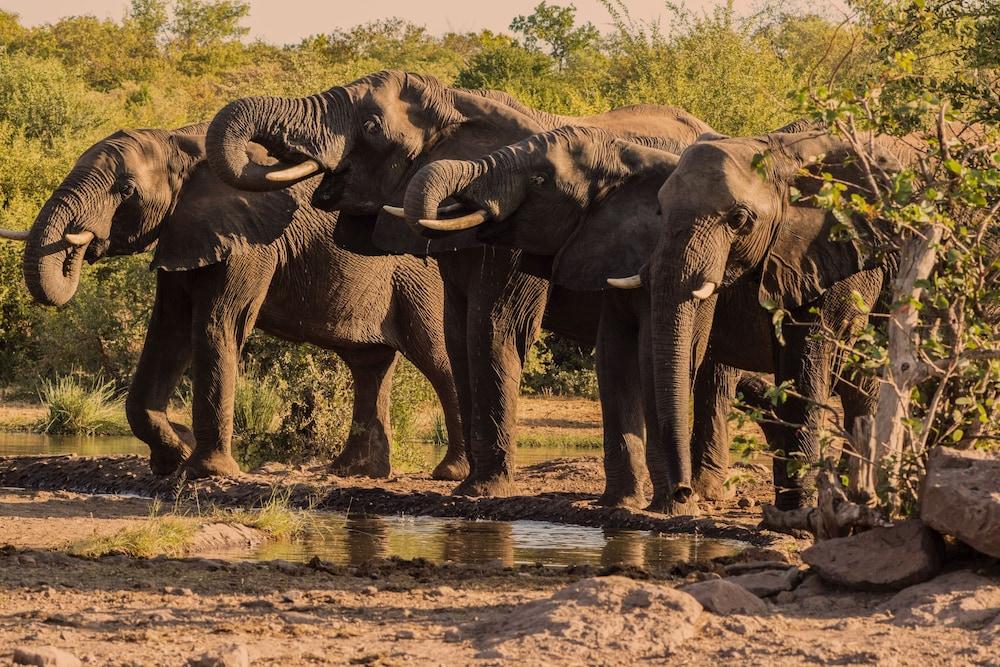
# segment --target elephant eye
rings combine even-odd
[[[120,195],[124,198],[130,197],[135,191],[135,183],[131,180],[125,180],[120,182],[117,186],[117,190]]]
[[[729,216],[727,222],[731,229],[738,231],[753,222],[755,215],[748,207],[740,205],[733,210]]]
[[[545,184],[547,179],[545,175],[536,173],[529,177],[530,182],[535,186],[541,186]]]
[[[377,134],[381,132],[382,125],[381,118],[374,116],[363,122],[363,128],[367,134]]]

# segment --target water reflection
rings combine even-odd
[[[342,565],[357,565],[377,557],[422,558],[435,563],[490,564],[509,566],[524,564],[564,565],[589,564],[596,566],[624,565],[662,571],[681,561],[701,561],[738,552],[744,545],[732,540],[712,540],[690,535],[661,535],[640,531],[610,530],[533,521],[500,522],[416,517],[346,516],[334,513],[315,513],[314,529],[306,539],[292,543],[270,543],[254,551],[224,554],[229,557],[269,560],[276,559],[306,561],[315,556]]]
[[[98,456],[130,454],[148,455],[149,450],[144,443],[131,436],[60,436],[32,433],[10,432],[0,432],[0,456],[51,455],[76,454],[82,456]]]

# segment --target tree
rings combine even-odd
[[[540,50],[540,44],[547,45],[549,55],[555,60],[560,71],[565,70],[569,59],[574,53],[596,47],[600,36],[598,30],[589,22],[576,27],[576,8],[572,5],[562,7],[548,4],[543,0],[529,16],[520,15],[514,18],[509,26],[511,30],[522,35],[524,46],[530,50]]]

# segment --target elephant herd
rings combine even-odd
[[[653,488],[651,510],[692,513],[698,500],[724,497],[728,463],[728,413],[738,390],[749,403],[765,403],[765,372],[797,389],[777,410],[781,423],[766,430],[771,447],[808,462],[818,461],[822,405],[833,392],[843,401],[845,422],[873,410],[872,386],[838,380],[838,356],[882,300],[893,259],[872,253],[859,240],[831,238],[836,219],[813,203],[822,171],[849,185],[861,182],[850,145],[802,122],[759,137],[723,137],[692,115],[670,106],[638,105],[584,117],[556,116],[526,107],[505,93],[448,88],[430,77],[388,70],[303,98],[252,97],[231,102],[209,122],[173,130],[117,131],[84,153],[26,232],[0,232],[25,241],[24,277],[35,300],[61,306],[74,296],[82,262],[154,249],[157,299],[125,407],[132,430],[150,446],[152,471],[163,476],[182,468],[192,477],[238,474],[231,452],[235,382],[241,347],[252,328],[333,350],[344,359],[355,380],[353,424],[334,471],[380,477],[389,475],[389,387],[398,352],[408,358],[432,383],[445,413],[450,446],[432,476],[460,482],[456,494],[503,495],[514,492],[515,414],[523,359],[541,327],[595,346],[604,428],[605,487],[600,504],[645,507],[647,478]],[[775,503],[786,510],[809,500],[809,477],[789,474],[784,457],[774,458]],[[193,379],[192,430],[168,420],[166,405],[187,370]],[[880,159],[891,170],[903,157],[886,141]],[[787,314],[777,325],[771,315],[778,307]]]

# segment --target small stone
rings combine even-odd
[[[708,611],[721,615],[738,614],[757,614],[766,612],[766,605],[761,599],[741,586],[732,582],[732,580],[717,579],[704,581],[684,586],[678,589],[695,598]]]
[[[361,591],[362,594],[368,596],[372,596],[376,595],[380,590],[374,585],[365,586]]]
[[[802,558],[827,582],[856,589],[869,590],[900,589],[929,579],[940,570],[943,559],[943,541],[939,535],[926,527],[918,520],[906,520],[889,527],[880,527],[848,537],[823,540],[802,552]]]
[[[39,667],[81,667],[81,661],[70,653],[52,646],[24,648],[15,649],[12,662],[17,665],[31,665]]]
[[[296,603],[300,601],[304,598],[304,593],[299,590],[292,589],[284,593],[281,598],[283,602],[288,603]]]
[[[434,597],[449,598],[455,596],[457,592],[455,589],[449,586],[444,585],[428,591],[427,596]]]
[[[37,560],[35,557],[28,555],[22,555],[17,558],[18,565],[22,565],[33,566],[37,564]]]
[[[188,667],[249,667],[250,663],[247,647],[242,644],[233,644],[221,647],[214,651],[208,652],[199,657],[190,659],[187,663]]]
[[[813,572],[805,575],[800,585],[794,589],[794,594],[797,600],[801,600],[810,597],[821,595],[827,592],[827,587],[819,576]]]
[[[745,496],[743,496],[738,500],[737,504],[740,508],[745,509],[755,506],[755,502],[751,499]]]
[[[414,639],[415,633],[411,630],[401,630],[396,633],[395,639],[400,640],[407,640]]]
[[[163,588],[163,593],[169,595],[181,596],[190,597],[194,596],[193,590],[189,588],[167,586]]]
[[[318,621],[317,617],[309,614],[291,611],[282,614],[281,617],[284,622],[290,625],[307,625],[316,624]]]
[[[785,570],[767,570],[734,576],[725,579],[730,582],[741,586],[758,597],[766,597],[782,591],[791,590],[797,582],[799,575],[799,570],[795,567],[790,567]]]
[[[779,604],[788,604],[793,602],[797,600],[795,593],[791,591],[780,591],[775,597],[775,602]]]

